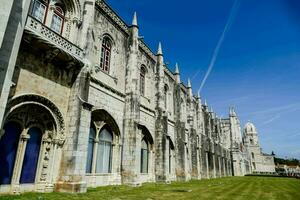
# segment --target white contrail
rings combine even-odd
[[[234,4],[233,5],[227,22],[221,36],[213,53],[212,58],[210,62],[209,66],[204,78],[201,83],[200,87],[198,91],[200,93],[202,89],[205,84],[207,79],[210,74],[210,73],[214,66],[218,55],[221,47],[224,41],[225,36],[228,31],[230,28],[234,20],[237,13],[238,7],[239,9],[240,2],[239,0],[235,0]],[[198,71],[195,75],[194,77],[200,72]]]

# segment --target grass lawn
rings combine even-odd
[[[0,199],[45,200],[76,200],[80,199],[89,200],[164,200],[184,200],[188,199],[195,200],[207,199],[211,200],[220,199],[233,200],[231,199],[242,200],[272,200],[276,199],[281,200],[289,200],[293,199],[298,200],[300,199],[300,180],[298,179],[270,177],[229,177],[219,179],[185,182],[178,182],[170,184],[145,184],[141,187],[115,186],[101,187],[93,189],[89,189],[87,194],[73,194],[51,193],[47,194],[35,193],[28,193],[17,196],[0,196]]]

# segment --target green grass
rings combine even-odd
[[[16,196],[12,195],[4,196],[0,196],[1,199],[44,200],[76,200],[80,199],[89,200],[156,200],[198,200],[206,199],[211,200],[219,199],[238,200],[276,200],[293,200],[291,199],[300,200],[300,179],[269,177],[258,177],[250,176],[248,177],[231,177],[219,179],[185,182],[177,182],[170,184],[145,184],[141,187],[115,186],[101,187],[93,189],[89,189],[87,193],[83,194],[74,194],[52,193],[45,194],[37,193],[28,193]]]

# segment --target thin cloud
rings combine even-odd
[[[294,103],[296,104],[291,104],[283,106],[275,107],[269,109],[253,112],[248,114],[251,115],[267,114],[271,114],[276,112],[278,113],[282,113],[291,111],[295,111],[299,109],[300,109],[300,103]]]
[[[280,118],[281,116],[282,115],[278,114],[268,120],[266,120],[266,121],[262,123],[262,125],[266,125],[271,123],[276,120]]]

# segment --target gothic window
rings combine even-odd
[[[172,172],[172,152],[174,151],[174,147],[172,142],[170,138],[169,139],[169,153],[168,151],[169,157],[169,174],[173,173]]]
[[[252,154],[252,159],[254,159],[254,153],[252,151],[251,156]]]
[[[145,66],[142,66],[140,72],[140,94],[143,96],[145,96],[145,79],[146,71]]]
[[[36,19],[42,23],[44,23],[47,10],[48,6],[48,1],[44,0],[33,0],[31,12],[31,15]]]
[[[250,139],[250,144],[253,145],[254,143],[253,139]]]
[[[86,163],[86,173],[111,173],[112,169],[112,151],[113,135],[108,126],[107,125],[102,128],[98,133],[92,124],[91,126],[89,136],[88,147],[88,151]],[[93,168],[94,165],[94,170]]]
[[[164,87],[164,104],[166,111],[168,108],[168,87],[166,84]]]
[[[148,143],[145,137],[144,137],[141,142],[141,168],[140,166],[141,170],[141,173],[148,173],[148,162],[149,156]]]
[[[61,34],[63,28],[64,20],[65,16],[64,18],[64,13],[63,9],[59,5],[55,5],[54,13],[53,14],[51,23],[50,28],[54,31],[59,34]]]
[[[100,63],[100,67],[105,73],[109,73],[110,67],[111,48],[112,48],[111,42],[109,38],[108,37],[104,37],[102,44],[101,53]]]
[[[111,173],[111,161],[112,155],[111,157],[112,151],[112,142],[113,138],[111,133],[105,128],[100,132],[99,141],[99,142],[97,154],[97,160],[96,173]]]
[[[22,129],[21,129],[20,125],[14,122],[9,122],[4,126],[4,130],[5,132],[4,134],[0,139],[0,184],[10,184],[13,172],[19,140]]]

